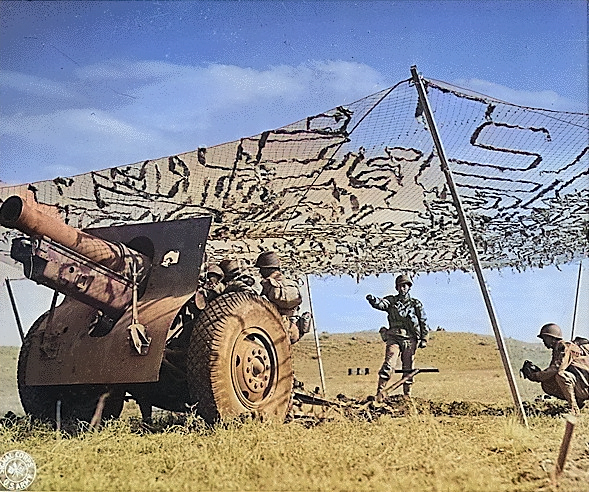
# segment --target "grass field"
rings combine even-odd
[[[89,430],[69,435],[30,422],[25,418],[1,421],[0,428],[0,453],[18,448],[32,455],[39,469],[31,490],[289,490],[444,491],[522,491],[553,490],[588,492],[589,488],[589,415],[585,409],[577,422],[567,464],[556,486],[550,480],[564,431],[564,418],[544,415],[529,417],[529,428],[522,427],[510,411],[513,404],[493,337],[462,333],[435,332],[427,349],[418,351],[416,366],[440,368],[440,373],[419,375],[414,385],[414,398],[408,402],[392,397],[388,406],[368,402],[348,413],[343,407],[318,412],[323,418],[296,419],[288,423],[234,422],[208,429],[199,420],[163,411],[149,430],[140,423],[135,405],[127,402],[122,420],[111,422],[99,431]],[[334,399],[339,393],[363,402],[374,389],[385,346],[374,332],[339,335],[322,335],[321,345],[326,377],[327,398]],[[310,389],[320,385],[313,339],[309,335],[294,346],[295,374]],[[2,372],[1,399],[2,410],[17,412],[14,375],[17,351],[5,347],[0,351]],[[526,357],[543,366],[550,356],[540,345],[508,341],[514,368]],[[538,385],[518,379],[523,398],[531,401],[540,393]],[[369,375],[355,375],[357,368],[369,368]],[[496,414],[483,411],[489,407],[501,410]],[[403,409],[394,415],[380,410]],[[354,368],[353,375],[348,377],[348,368]],[[552,408],[564,408],[556,402]]]

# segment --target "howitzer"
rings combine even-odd
[[[174,411],[194,410],[208,422],[245,413],[284,419],[290,402],[293,380],[290,343],[277,309],[264,298],[239,292],[222,295],[203,307],[195,302],[211,217],[201,217],[164,222],[144,223],[78,230],[40,211],[37,205],[12,195],[0,206],[0,225],[25,233],[29,237],[13,239],[11,256],[24,265],[25,276],[66,296],[58,306],[56,302],[29,329],[19,355],[17,381],[23,409],[35,417],[56,420],[71,418],[91,421],[100,399],[104,417],[119,416],[125,397],[137,400],[144,418],[149,418],[152,406]]]
[[[19,196],[12,196],[5,201],[0,208],[0,224],[6,227],[14,228],[32,237],[12,240],[11,257],[23,264],[25,276],[30,279],[96,308],[112,319],[118,319],[131,304],[134,283],[141,285],[148,276],[151,265],[151,258],[119,242],[110,242],[71,227],[60,221],[51,217],[28,205]],[[137,247],[149,248],[146,240],[141,244],[137,239]]]

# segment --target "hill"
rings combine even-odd
[[[419,349],[415,358],[415,367],[434,367],[440,369],[439,373],[418,375],[415,379],[413,395],[427,399],[480,401],[486,403],[505,403],[513,401],[494,337],[469,333],[440,331],[431,333],[427,349]],[[353,397],[364,397],[375,392],[378,371],[384,356],[385,345],[375,330],[345,334],[321,334],[320,343],[325,375],[327,397],[334,397],[340,393]],[[308,335],[293,347],[296,378],[303,381],[308,390],[320,385],[317,357],[313,337]],[[549,363],[551,353],[538,343],[528,343],[508,338],[506,343],[514,371],[517,376],[524,359],[532,360],[538,365],[544,367]],[[542,393],[538,384],[517,378],[523,399],[531,399]],[[347,375],[352,368],[352,376]],[[358,368],[361,374],[357,376]]]
[[[478,401],[484,403],[509,404],[512,400],[509,388],[494,337],[469,333],[439,331],[432,333],[427,349],[417,350],[415,367],[437,367],[440,373],[418,375],[415,380],[413,395],[420,398],[446,401]],[[385,345],[376,331],[364,331],[359,333],[330,334],[324,333],[320,335],[320,345],[325,375],[326,397],[333,398],[340,394],[359,399],[374,393]],[[10,410],[18,414],[23,412],[18,396],[16,380],[16,369],[19,347],[0,347],[0,416]],[[311,390],[320,385],[316,348],[312,334],[308,334],[298,343],[293,346],[293,358],[296,378],[304,383],[306,389]],[[544,368],[550,360],[550,353],[540,344],[534,344],[508,339],[506,343],[516,375],[524,360],[528,358]],[[530,400],[542,393],[539,384],[517,378],[522,398]],[[348,375],[350,368],[353,375]]]

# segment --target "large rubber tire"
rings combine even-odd
[[[293,373],[290,341],[282,323],[282,319],[274,306],[267,300],[249,293],[233,292],[216,298],[205,309],[196,322],[191,337],[187,357],[187,374],[190,397],[196,403],[195,410],[208,424],[244,415],[254,416],[263,420],[274,419],[284,421],[290,404],[293,382]]]
[[[102,415],[102,420],[119,417],[123,408],[125,391],[118,387],[108,387],[104,385],[65,385],[31,386],[25,384],[27,364],[30,356],[31,342],[35,336],[40,336],[39,329],[47,314],[46,312],[34,322],[26,336],[19,354],[17,373],[18,388],[22,406],[25,412],[35,418],[41,420],[55,422],[57,414],[57,402],[61,400],[60,411],[61,419],[65,421],[77,420],[90,422],[95,412],[99,398],[105,392],[111,395],[106,399]]]

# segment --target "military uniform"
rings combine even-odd
[[[582,355],[586,352],[574,343],[562,340],[558,340],[552,348],[552,358],[549,366],[545,370],[533,372],[528,376],[531,381],[540,382],[545,393],[567,401],[571,405],[572,413],[576,414],[580,412],[579,405],[583,405],[584,401],[589,399],[589,355]]]
[[[242,273],[240,269],[239,264],[236,260],[224,259],[220,263],[219,265],[224,274],[223,282],[224,284],[224,293],[235,292],[246,292],[254,294],[259,294],[259,290],[256,287],[255,279],[249,275]]]
[[[576,337],[573,341],[580,349],[581,351],[581,355],[588,356],[589,356],[589,339],[581,337]]]
[[[254,294],[259,294],[259,292],[256,288],[255,279],[249,275],[245,274],[240,274],[233,278],[229,279],[226,283],[224,289],[224,293],[235,292],[246,292]]]
[[[213,281],[209,279],[204,283],[203,288],[207,302],[209,302],[225,292],[225,286],[222,281],[218,280],[219,281]]]
[[[385,297],[381,299],[370,296],[366,297],[373,308],[387,312],[389,328],[380,328],[381,338],[386,342],[385,359],[379,371],[379,382],[377,391],[378,395],[390,377],[400,357],[402,364],[402,368],[407,371],[413,369],[413,358],[419,343],[424,347],[427,340],[428,330],[426,315],[422,303],[417,299],[410,297],[408,293]],[[412,380],[408,380],[403,386],[404,394],[409,395]]]
[[[295,281],[285,278],[279,270],[275,270],[266,278],[261,281],[262,289],[262,295],[275,305],[283,320],[283,324],[289,336],[291,343],[296,343],[302,335],[296,322],[298,318],[295,314],[298,310],[302,300],[301,294],[298,285]]]

